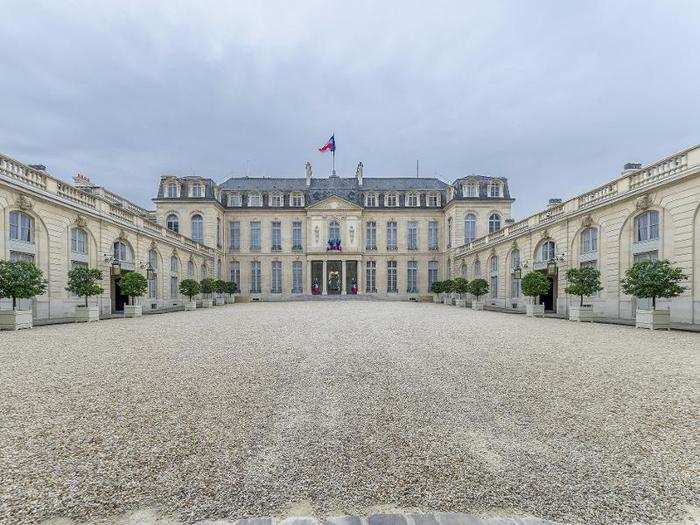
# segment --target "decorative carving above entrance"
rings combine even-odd
[[[636,209],[639,210],[645,210],[652,206],[653,204],[652,196],[650,194],[646,194],[638,199],[636,202]]]
[[[591,215],[589,214],[582,218],[581,225],[582,228],[587,228],[592,226],[593,224],[593,220]]]
[[[33,207],[33,202],[26,195],[20,194],[17,200],[17,207],[22,210],[31,210]]]
[[[80,228],[85,228],[87,227],[87,223],[86,219],[82,216],[78,215],[75,220],[75,225]]]
[[[127,241],[127,238],[125,230],[121,229],[118,236],[118,240],[123,241]]]
[[[545,228],[541,233],[541,238],[542,240],[549,239],[550,237],[548,230],[548,229]]]

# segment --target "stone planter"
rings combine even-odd
[[[530,317],[543,316],[544,314],[544,305],[540,304],[526,304],[526,316]]]
[[[464,299],[456,299],[455,302],[455,306],[460,307],[466,307],[466,300]]]
[[[569,307],[569,320],[573,321],[586,322],[590,322],[595,320],[596,316],[593,310],[593,305],[576,305]]]
[[[231,295],[226,297],[226,304],[234,304],[235,302],[235,296],[233,295]]]
[[[124,305],[124,316],[128,318],[138,317],[142,317],[142,305]]]
[[[194,301],[184,301],[184,305],[185,311],[192,311],[196,310],[197,306],[197,302],[193,300]]]
[[[484,306],[484,303],[473,300],[471,306],[472,310],[483,310]]]
[[[670,330],[670,310],[644,310],[636,309],[636,327],[654,330],[661,329],[665,329]]]
[[[216,297],[214,300],[214,305],[217,306],[221,306],[225,304],[225,298],[223,297]]]
[[[201,308],[209,308],[213,306],[213,300],[211,299],[202,299],[201,302]]]
[[[440,303],[441,301],[440,295],[438,294],[432,294],[433,299],[433,303]]]
[[[442,299],[443,304],[447,305],[451,304],[451,299],[449,295],[450,294],[443,294]]]
[[[99,321],[99,306],[97,305],[83,306],[85,305],[77,305],[75,309],[75,322],[88,322]]]
[[[2,310],[0,313],[0,330],[15,330],[33,328],[33,316],[31,310]]]

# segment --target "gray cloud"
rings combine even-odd
[[[23,161],[45,163],[54,174],[66,179],[78,171],[146,206],[161,173],[195,173],[221,180],[248,167],[252,175],[302,176],[304,161],[311,160],[319,177],[328,171],[330,162],[316,151],[332,131],[336,133],[338,170],[350,176],[358,159],[364,161],[367,176],[414,175],[416,159],[420,159],[423,174],[450,180],[471,173],[507,176],[516,199],[516,217],[536,210],[551,196],[567,197],[615,177],[625,161],[647,162],[698,141],[700,77],[700,4],[696,2],[461,2],[304,2],[162,2],[5,2],[0,25],[0,151]]]

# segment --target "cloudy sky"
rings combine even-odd
[[[331,161],[316,150],[335,131],[339,174],[350,177],[358,160],[364,161],[366,176],[415,176],[416,159],[420,159],[421,175],[451,180],[472,173],[509,177],[517,217],[535,211],[551,196],[567,197],[614,178],[625,161],[648,162],[700,141],[700,2],[557,1],[351,2],[149,1],[94,2],[3,0],[0,29],[0,151],[26,163],[44,163],[54,175],[67,179],[78,172],[148,207],[160,173],[197,174],[220,181],[231,175],[303,176],[305,160],[313,162],[315,175],[327,177]]]

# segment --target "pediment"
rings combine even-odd
[[[308,209],[313,210],[362,210],[362,208],[356,204],[349,201],[338,196],[332,195],[321,200],[308,207]]]

